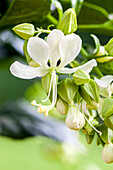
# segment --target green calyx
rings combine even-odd
[[[66,102],[69,104],[71,104],[72,103],[75,96],[78,90],[78,86],[76,85],[75,84],[73,80],[69,78],[67,78],[63,80],[58,84],[58,93],[61,98]]]
[[[66,11],[65,11],[59,23],[57,28],[63,32],[65,33],[63,34],[70,34],[76,31],[77,29],[77,20],[75,10],[72,8],[70,8]]]
[[[24,24],[20,24],[14,27],[13,28],[12,30],[18,35],[22,38],[27,40],[35,34],[35,30],[34,25],[27,23],[22,23]]]
[[[90,78],[89,74],[84,71],[80,69],[76,71],[73,75],[73,79],[76,85],[81,85],[89,82]]]
[[[105,49],[110,56],[113,56],[113,39],[112,37],[106,45],[105,44]]]
[[[102,117],[105,118],[112,115],[113,113],[113,98],[112,97],[108,97],[104,100],[102,108]]]

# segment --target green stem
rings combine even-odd
[[[84,1],[83,6],[85,6],[94,10],[98,11],[104,15],[108,20],[109,18],[108,19],[109,14],[105,9],[97,5],[86,2],[85,3]]]
[[[50,22],[56,26],[58,25],[58,20],[50,14],[49,15],[48,13],[47,18]]]
[[[78,29],[99,29],[103,28],[103,24],[80,24],[79,26],[78,24]]]
[[[99,69],[98,67],[94,67],[94,72],[97,74],[99,78],[103,77],[103,75]]]
[[[86,50],[85,51],[84,47],[82,47],[80,53],[81,53],[83,57],[88,58],[88,54]]]

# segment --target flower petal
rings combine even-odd
[[[23,79],[31,79],[37,77],[42,77],[48,73],[48,69],[44,69],[43,67],[37,67],[37,68],[29,66],[22,64],[17,61],[16,61],[11,65],[10,69],[11,73],[15,76]]]
[[[49,56],[49,49],[48,45],[45,40],[42,39],[38,37],[32,37],[28,40],[27,49],[29,54],[32,59],[36,62],[42,66],[48,67],[47,64]]]
[[[61,63],[59,67],[61,67],[59,68],[63,67],[68,64],[75,59],[75,58],[79,53],[81,49],[82,42],[81,38],[77,35],[73,33],[69,35],[66,35],[66,36],[62,38],[60,45],[59,49],[60,48]]]
[[[50,50],[49,59],[50,59],[51,67],[56,67],[57,63],[57,62],[60,58],[60,56],[59,45],[61,40],[64,36],[63,32],[59,30],[55,29],[52,31],[51,32],[48,36],[47,38],[47,42],[49,46]]]
[[[98,85],[99,86],[103,88],[107,88],[113,80],[113,76],[111,75],[106,75],[108,76],[104,76],[100,79],[98,79],[95,77],[94,79]]]
[[[69,74],[73,73],[79,69],[80,69],[88,73],[90,73],[94,66],[97,66],[97,64],[95,59],[93,59],[84,64],[75,68],[69,68],[63,67],[65,68],[58,69],[58,72],[62,73]]]

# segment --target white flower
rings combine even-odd
[[[57,98],[57,86],[56,75],[56,71],[62,73],[68,74],[73,73],[77,70],[80,69],[87,72],[88,74],[92,69],[93,67],[97,65],[95,60],[94,59],[88,62],[81,66],[74,68],[67,68],[63,66],[65,66],[75,59],[79,53],[81,49],[82,42],[80,37],[78,35],[74,34],[73,33],[65,36],[64,35],[62,31],[55,29],[48,35],[48,36],[46,41],[38,37],[31,37],[28,42],[27,49],[30,56],[36,63],[40,64],[40,67],[33,67],[22,64],[17,61],[16,61],[11,65],[10,70],[13,75],[20,78],[25,79],[31,79],[37,77],[41,77],[45,76],[48,72],[51,72],[52,76],[50,86],[49,93],[47,99],[43,101],[45,101],[48,99],[51,91],[51,86],[52,88],[52,104],[48,106],[43,105],[39,104],[36,104],[36,100],[31,103],[39,107],[38,111],[43,112],[47,115],[48,115],[48,111],[52,109],[54,106],[56,102]],[[48,65],[48,61],[50,62],[50,66]],[[60,63],[58,66],[58,61],[60,61]]]
[[[110,85],[113,80],[113,76],[111,75],[106,75],[108,76],[104,76],[100,79],[98,79],[95,77],[94,79],[97,84],[99,87],[99,91],[100,95],[105,96],[103,97],[111,96],[112,92],[111,87]]]

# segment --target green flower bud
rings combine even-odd
[[[84,71],[80,69],[76,71],[73,75],[73,79],[76,85],[81,85],[89,82],[90,78],[89,74]]]
[[[102,108],[102,117],[105,118],[113,114],[113,98],[112,97],[108,97],[104,100]]]
[[[90,96],[94,101],[98,103],[99,101],[99,89],[95,81],[91,79],[90,79],[89,83],[87,83],[83,85],[84,89]]]
[[[99,103],[97,103],[93,100],[92,99],[92,104],[91,105],[87,104],[87,107],[92,110],[97,110],[99,107]]]
[[[86,134],[86,140],[88,144],[91,144],[94,138],[94,135],[90,135]]]
[[[108,143],[107,145],[106,143],[102,151],[102,159],[105,161],[103,162],[109,163],[107,164],[113,163],[113,144],[112,143]]]
[[[33,67],[39,67],[40,65],[33,60],[28,53],[27,48],[27,46],[28,40],[26,40],[25,39],[23,48],[24,54],[29,65]]]
[[[76,106],[70,106],[68,110],[67,116],[65,122],[68,128],[72,129],[73,130],[78,130],[82,129],[85,124],[85,121],[84,116],[79,110]]]
[[[13,28],[12,30],[18,35],[22,38],[24,39],[28,39],[34,35],[35,31],[35,29],[33,25],[28,23],[22,23],[24,24],[20,24],[14,27]]]
[[[112,37],[106,45],[105,44],[105,49],[110,56],[113,56],[113,39]]]
[[[67,78],[63,80],[58,84],[58,93],[61,98],[69,104],[72,103],[78,89],[78,88],[77,84],[76,86],[73,80],[69,78]]]
[[[59,97],[58,96],[57,104],[56,102],[56,107],[57,111],[63,115],[67,114],[68,109],[68,105],[67,104],[64,100]]]
[[[75,10],[73,8],[69,8],[69,9],[65,11],[59,23],[57,28],[63,32],[65,33],[63,34],[70,34],[76,31],[77,29],[77,20]]]
[[[110,116],[105,118],[104,121],[105,125],[109,128],[113,130],[113,115]]]
[[[107,56],[105,57],[101,57],[96,59],[98,63],[103,63],[108,62],[112,60],[113,60],[113,57],[111,56]]]
[[[98,108],[99,96],[99,90],[97,85],[94,80],[90,79],[92,80],[88,81],[90,82],[80,86],[79,91],[80,94],[83,99],[87,102],[89,108],[90,107],[92,110],[96,110]]]

